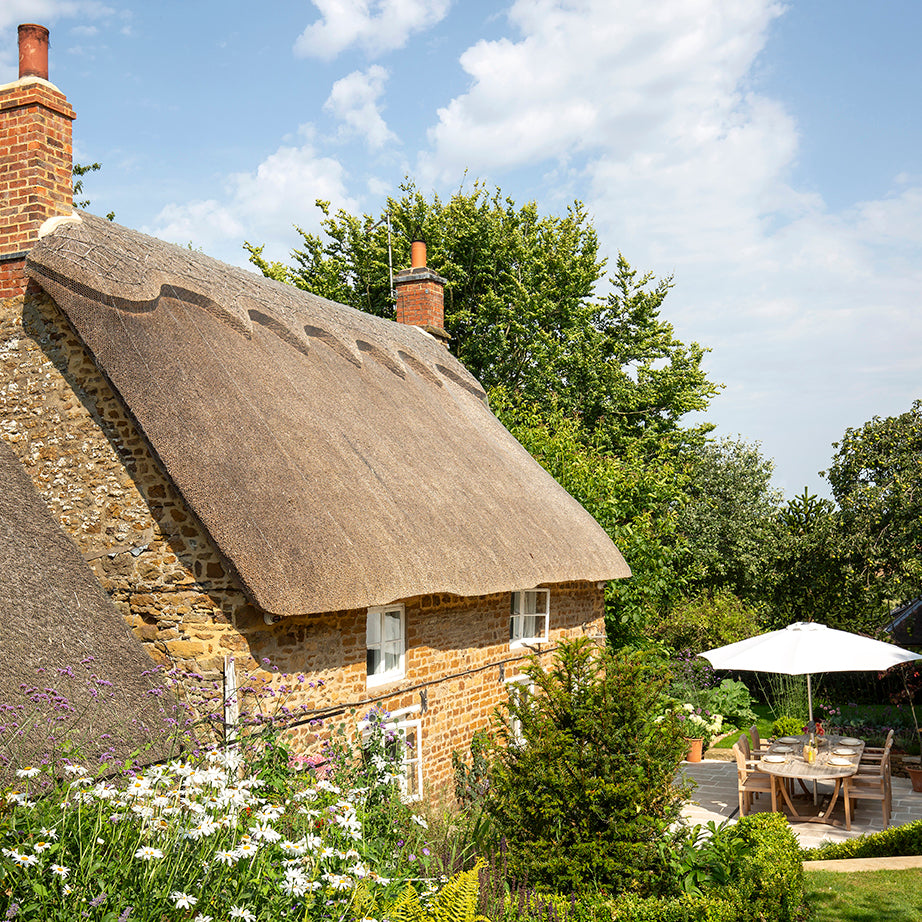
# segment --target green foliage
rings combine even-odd
[[[674,855],[664,853],[662,858],[677,879],[682,881],[678,893],[661,898],[624,893],[612,898],[583,892],[573,915],[560,912],[558,917],[576,922],[715,922],[793,922],[804,918],[804,888],[800,849],[784,817],[779,814],[766,813],[743,817],[734,825],[709,826],[706,833],[699,827],[692,830]],[[688,841],[697,842],[702,851],[698,855],[684,854]]]
[[[858,429],[847,429],[837,448],[828,476],[833,493],[841,511],[843,550],[862,589],[879,602],[879,612],[884,613],[888,600],[904,601],[917,596],[922,588],[922,466],[919,462],[922,451],[922,400],[916,400],[909,411],[895,417],[875,417]]]
[[[922,819],[900,826],[894,826],[879,832],[859,836],[845,841],[828,843],[819,847],[805,850],[802,858],[807,861],[864,858],[913,856],[922,854]]]
[[[662,675],[650,658],[641,654],[615,654],[583,638],[562,644],[555,661],[546,669],[535,659],[526,671],[536,687],[534,694],[511,694],[508,711],[521,727],[522,743],[502,749],[492,767],[488,807],[507,843],[511,876],[541,887],[580,890],[589,885],[655,891],[662,883],[663,871],[656,848],[679,813],[685,792],[673,782],[686,747],[671,718],[660,724],[654,721],[664,685]],[[499,719],[499,733],[510,741],[508,721]]]
[[[78,200],[78,197],[83,193],[84,185],[83,177],[87,174],[100,171],[102,166],[98,161],[91,164],[86,164],[74,163],[72,169],[72,173],[74,177],[73,185],[74,207],[82,209],[88,208],[91,203],[89,199]],[[115,217],[115,212],[109,212],[106,216],[109,221],[113,221]]]
[[[482,803],[488,789],[489,757],[493,748],[492,737],[482,728],[473,734],[470,744],[470,765],[458,751],[452,751],[452,764],[455,783],[455,795],[457,803],[464,807]]]
[[[860,614],[862,602],[842,548],[842,528],[838,511],[833,503],[809,493],[805,487],[803,494],[796,496],[780,511],[777,521],[777,539],[771,584],[767,597],[770,602],[771,617],[768,627],[781,628],[791,623],[810,619],[822,612],[822,621],[832,627],[854,629],[864,622]]]
[[[728,678],[721,681],[720,685],[705,691],[704,704],[710,712],[723,715],[727,721],[740,728],[747,728],[756,722],[757,717],[752,708],[752,698],[747,687],[743,682]]]
[[[780,494],[771,487],[772,462],[761,456],[758,446],[730,439],[703,444],[689,455],[689,484],[686,490],[688,499],[679,512],[679,529],[686,537],[690,559],[688,564],[691,583],[709,592],[728,591],[745,601],[760,598],[766,559],[771,559],[775,536],[774,524],[781,500]]]
[[[479,875],[484,862],[480,859],[473,868],[457,875],[445,884],[435,898],[431,900],[424,906],[415,888],[409,883],[395,903],[385,915],[394,922],[490,922],[486,917],[476,913],[479,894]]]
[[[688,650],[699,652],[725,645],[753,636],[759,632],[764,612],[764,607],[747,604],[727,589],[710,593],[701,593],[677,600],[668,611],[651,625],[651,636],[675,651]]]
[[[772,723],[772,733],[774,737],[797,736],[803,733],[804,721],[787,715],[782,715]]]

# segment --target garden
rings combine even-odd
[[[585,640],[562,645],[552,666],[530,665],[532,692],[517,686],[489,732],[479,734],[469,752],[456,754],[456,802],[408,804],[401,798],[398,774],[401,740],[389,728],[387,713],[377,710],[310,725],[318,746],[311,756],[295,756],[288,747],[285,687],[265,678],[242,684],[243,714],[235,734],[224,740],[182,706],[182,676],[171,674],[181,712],[167,719],[174,757],[145,765],[144,752],[126,760],[112,759],[110,742],[51,732],[47,752],[31,766],[16,760],[17,733],[32,720],[27,709],[9,707],[0,730],[0,750],[8,779],[0,809],[0,906],[7,919],[124,922],[131,920],[449,920],[618,920],[753,919],[801,918],[803,910],[802,854],[781,816],[751,816],[730,827],[688,828],[679,819],[689,789],[675,782],[689,724],[701,716],[674,699],[660,659],[647,651],[613,653]],[[726,700],[743,699],[740,688],[725,689]]]

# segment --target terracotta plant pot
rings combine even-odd
[[[922,765],[918,766],[911,766],[904,763],[904,767],[910,778],[912,785],[912,791],[922,793]]]
[[[703,738],[686,738],[686,742],[688,746],[686,761],[691,762],[701,762],[703,753]]]

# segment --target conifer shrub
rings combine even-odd
[[[665,871],[658,852],[688,793],[674,778],[687,746],[672,717],[657,723],[665,679],[653,660],[643,653],[614,653],[584,638],[561,643],[554,661],[545,669],[535,657],[526,670],[533,687],[514,685],[499,731],[506,744],[492,763],[487,806],[507,847],[510,876],[536,887],[560,891],[580,891],[587,887],[654,893],[665,887]]]

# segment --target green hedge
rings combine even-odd
[[[551,898],[555,912],[544,911],[533,915],[510,906],[505,920],[564,920],[568,922],[796,922],[804,917],[805,908],[801,851],[785,818],[781,814],[764,813],[741,818],[730,833],[744,845],[743,856],[731,885],[696,896],[685,895],[669,899],[623,895],[611,900],[581,892],[575,903],[564,897]]]
[[[858,858],[893,857],[922,855],[922,819],[905,825],[893,827],[876,833],[866,834],[850,840],[828,844],[803,852],[803,859],[807,861]]]

